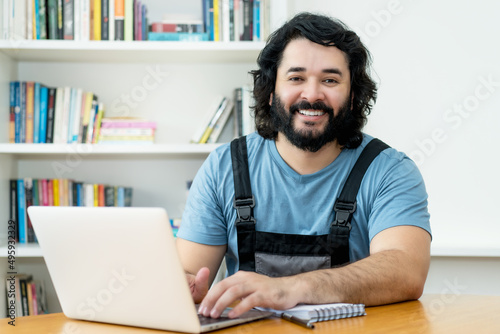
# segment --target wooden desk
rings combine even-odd
[[[418,301],[414,301],[383,306],[367,308],[367,316],[316,323],[316,329],[312,331],[277,318],[267,319],[248,324],[221,330],[213,333],[235,334],[252,333],[270,334],[283,333],[291,334],[298,333],[308,333],[312,334],[329,333],[342,334],[371,333],[396,334],[407,333],[440,333],[467,334],[500,333],[500,296],[444,295],[425,295]],[[87,333],[98,334],[119,334],[166,333],[162,331],[73,320],[68,319],[61,313],[38,316],[33,316],[17,318],[15,327],[8,325],[8,318],[0,319],[0,333],[32,334],[36,333],[83,334]]]

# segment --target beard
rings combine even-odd
[[[318,102],[311,104],[305,100],[290,106],[289,111],[285,110],[284,105],[278,95],[274,93],[270,110],[272,123],[277,131],[283,133],[290,143],[302,150],[312,152],[317,152],[325,145],[336,140],[343,129],[343,120],[350,109],[350,98],[346,99],[339,109],[337,116],[334,116],[334,110],[322,102]],[[294,125],[294,120],[298,111],[304,109],[324,111],[328,116],[328,121],[323,130],[313,129],[295,129]],[[314,123],[305,122],[306,125],[313,125]]]

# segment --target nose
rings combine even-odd
[[[303,89],[301,94],[301,98],[308,101],[308,102],[313,103],[319,101],[323,101],[325,98],[325,96],[320,83],[316,81],[310,80],[303,85]]]

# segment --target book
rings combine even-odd
[[[204,32],[195,33],[195,32],[191,33],[187,32],[148,32],[148,40],[155,41],[209,41],[209,34]]]
[[[205,115],[197,130],[193,135],[190,141],[192,143],[199,143],[201,140],[211,121],[216,114],[220,107],[221,103],[223,103],[226,98],[224,97],[217,96],[208,110],[209,110]]]
[[[220,136],[230,116],[233,112],[234,108],[234,104],[232,100],[228,100],[228,102],[224,110],[219,119],[214,126],[212,132],[209,137],[207,141],[207,143],[216,143]]]
[[[34,101],[33,128],[33,143],[39,143],[40,141],[40,87],[40,83],[38,82],[34,82]]]
[[[34,82],[26,82],[26,90],[25,119],[25,139],[24,143],[33,143],[34,115]]]
[[[16,86],[15,82],[11,81],[9,85],[10,90],[9,93],[9,143],[15,143],[15,118],[16,112],[15,114],[16,108]]]
[[[281,316],[285,314],[310,322],[317,322],[347,318],[366,315],[364,304],[334,303],[329,304],[316,304],[318,305],[301,304],[286,310],[278,310],[266,308],[257,308],[262,310],[274,312],[276,315]]]
[[[64,0],[63,7],[63,39],[68,40],[73,40],[74,38],[74,5],[73,0]]]
[[[224,98],[218,108],[214,116],[205,130],[199,142],[200,143],[206,143],[208,139],[212,133],[216,124],[224,111],[228,103],[228,99]]]
[[[18,225],[19,243],[28,243],[26,216],[26,203],[25,192],[24,179],[17,179],[17,198],[18,220]]]
[[[113,0],[101,0],[101,40],[109,40],[109,19],[110,15],[109,10],[109,1],[115,1]]]
[[[125,10],[124,8],[125,4],[125,0],[114,0],[115,2],[114,13],[114,18],[115,32],[114,39],[117,40],[124,40],[124,22]]]
[[[47,135],[47,123],[48,101],[48,94],[49,90],[46,86],[41,86],[40,91],[40,101],[39,128],[39,139],[38,143],[46,143]]]
[[[47,115],[46,136],[46,143],[53,143],[54,129],[55,104],[56,98],[56,88],[49,88],[48,91],[47,111]]]

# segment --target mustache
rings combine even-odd
[[[292,114],[296,112],[298,112],[298,110],[318,110],[323,111],[328,114],[333,115],[333,108],[328,107],[325,103],[320,101],[313,103],[312,104],[307,101],[301,101],[290,106],[289,111]]]

